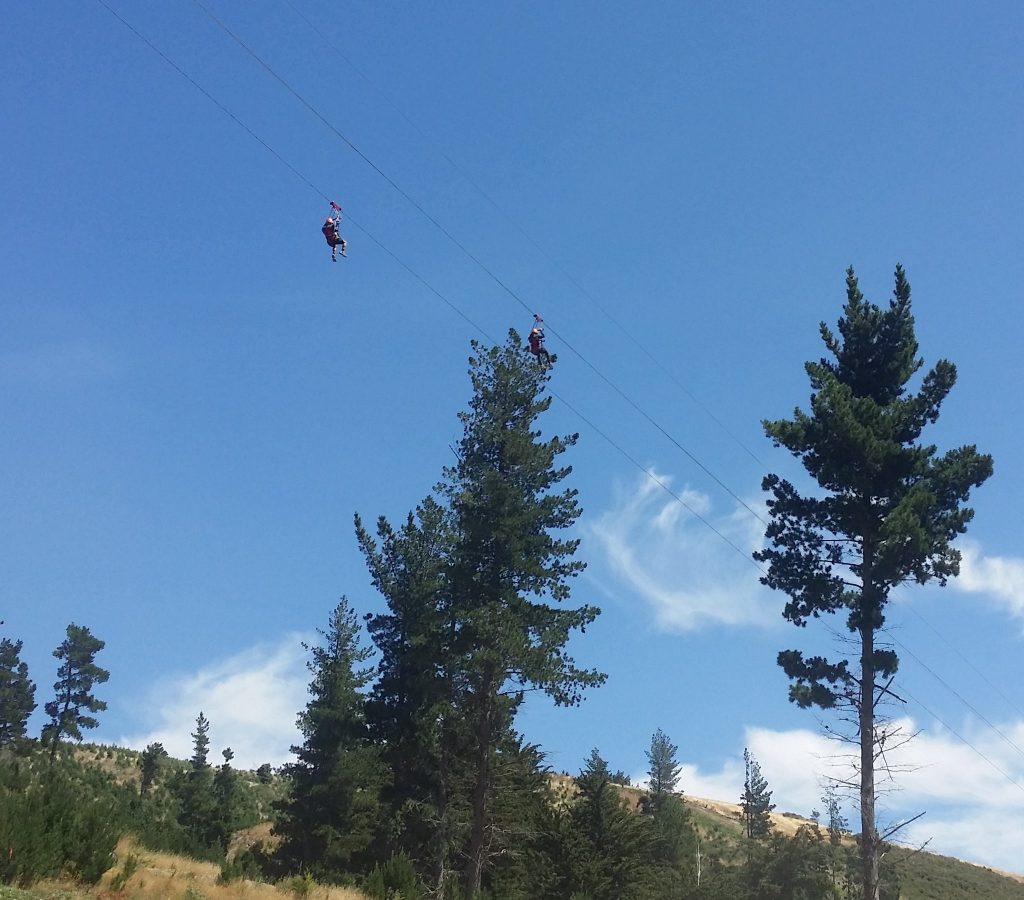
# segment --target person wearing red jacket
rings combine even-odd
[[[336,261],[337,250],[340,249],[341,256],[346,257],[346,251],[347,243],[340,235],[339,227],[340,221],[340,215],[337,219],[329,216],[322,227],[322,231],[328,244],[332,250],[332,261]]]
[[[544,342],[545,338],[543,328],[538,325],[532,329],[528,339],[530,352],[536,357],[541,366],[545,368],[551,364],[551,359],[549,353],[544,346]]]

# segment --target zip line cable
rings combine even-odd
[[[315,193],[325,199],[329,199],[325,193],[231,111],[125,19],[104,0],[96,0],[136,36],[252,137]],[[570,410],[648,478],[673,498],[697,519],[759,571],[766,574],[756,561],[689,504],[663,480],[655,475],[599,427],[563,397],[549,389],[549,393]],[[437,297],[489,342],[496,343],[492,337],[467,314],[358,222],[346,213],[346,219],[407,272]]]
[[[327,202],[331,199],[320,189],[222,103],[139,31],[104,0],[97,0],[103,7],[163,60],[249,135],[259,143],[301,181]]]
[[[889,638],[914,660],[950,692],[1004,741],[1010,747],[1024,759],[1024,750],[967,700],[954,688],[903,643],[890,633]]]
[[[696,518],[758,570],[762,575],[767,576],[767,572],[753,557],[749,551],[744,551],[683,499],[680,495],[643,465],[564,398],[553,391],[549,392],[574,413],[585,423],[600,435],[608,443],[664,491],[670,495]]]
[[[953,644],[919,612],[911,604],[906,607],[935,634],[965,663],[996,693],[1011,707],[1024,718],[1024,711],[1017,702],[1012,699],[996,684],[991,680],[980,670]]]
[[[421,205],[380,168],[207,7],[199,0],[192,0],[202,11],[326,126],[335,134],[496,283],[528,312],[533,310],[524,300]],[[393,102],[326,37],[290,0],[286,0],[288,7],[368,84],[428,143],[473,187],[500,213],[517,228],[542,255],[586,296],[654,362],[664,369],[663,365],[619,324],[612,315],[520,226],[409,117]],[[546,326],[570,351],[646,420],[757,520],[767,527],[769,522],[742,499],[672,435],[600,370],[563,335],[550,326]],[[563,403],[643,472],[650,477],[708,527],[747,559],[751,558],[631,456],[563,397],[558,397]],[[376,244],[483,335],[487,334],[443,295],[365,230],[360,228]],[[680,383],[681,388],[711,416],[733,439],[739,441]],[[749,449],[743,447],[756,461],[761,462]],[[755,563],[761,574],[767,574],[763,568]]]
[[[104,0],[96,0],[133,34],[291,172],[298,179],[324,200],[329,200],[328,195],[160,49]],[[549,388],[549,392],[634,466],[763,575],[768,574],[750,555],[689,504],[663,480],[659,478],[565,398]],[[488,341],[494,344],[494,339],[466,313],[351,216],[347,215],[347,220],[388,256]],[[563,342],[586,364],[681,450],[762,523],[767,524],[765,520],[740,499],[597,369],[562,337]],[[1006,741],[1019,752],[1024,752],[902,643],[898,642],[903,649]],[[509,289],[424,210],[385,175],[380,174],[392,185],[522,305],[527,305]],[[923,704],[911,697],[914,701],[1007,778],[1006,774]],[[942,635],[916,612],[937,634]],[[367,159],[368,164],[378,171],[375,165]],[[972,665],[978,675],[984,676]],[[1022,787],[1010,778],[1015,785]]]
[[[331,198],[243,121],[140,32],[104,0],[96,0],[129,30],[249,135],[315,193],[329,203]],[[353,226],[440,299],[477,331],[489,340],[492,339],[460,309],[436,289],[348,213],[346,213],[346,221]]]
[[[301,104],[377,173],[501,288],[530,314],[534,313],[533,308],[472,252],[452,233],[366,155],[338,128],[205,5],[201,0],[192,0],[195,5],[276,80],[292,94]],[[684,454],[733,499],[767,527],[769,523],[640,406],[592,363],[562,335],[553,328],[548,329],[581,361],[657,430]]]
[[[741,498],[649,414],[605,375],[565,338],[552,328],[550,329],[569,350],[611,388],[650,424],[684,454],[749,513],[766,527],[770,524],[764,517]]]
[[[323,199],[329,199],[327,195],[284,157],[174,62],[103,0],[96,0],[129,30],[281,163],[309,188]],[[650,480],[667,493],[724,542],[763,574],[764,570],[754,559],[693,508],[667,484],[656,476],[564,398],[551,390],[553,395]],[[363,234],[474,329],[488,340],[495,343],[486,331],[396,254],[350,216],[348,220]],[[901,690],[908,698],[936,720],[997,772],[1024,793],[1024,787],[985,754],[960,734],[929,708],[904,689]],[[1019,748],[901,642],[897,642],[905,652],[950,690],[1004,740],[1020,752]]]
[[[900,692],[905,695],[914,703],[937,721],[955,737],[968,747],[998,773],[1024,793],[1024,786],[1009,774],[972,743],[961,735],[927,706],[917,699],[902,687]]]
[[[763,468],[764,462],[719,419],[711,408],[700,400],[683,382],[612,314],[600,301],[553,256],[510,214],[429,135],[337,47],[336,43],[316,25],[290,0],[286,0],[286,4],[325,45],[354,72],[419,135],[423,142],[428,145],[508,223],[557,271],[583,296],[587,299],[656,366],[737,445]]]

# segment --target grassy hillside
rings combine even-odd
[[[148,850],[126,838],[117,847],[114,864],[92,888],[57,882],[41,882],[29,890],[0,886],[0,900],[110,900],[115,897],[137,900],[172,898],[179,900],[270,900],[274,898],[309,897],[321,900],[365,900],[365,895],[349,888],[330,888],[295,879],[276,886],[248,881],[220,882],[220,865]],[[884,863],[899,874],[902,900],[959,900],[966,897],[981,900],[1024,900],[1024,877],[1011,875],[935,854],[891,848]],[[743,860],[741,809],[738,804],[692,797],[683,798],[704,847],[729,866]],[[77,761],[100,771],[116,782],[137,792],[139,776],[137,751],[86,744],[74,750]],[[262,817],[268,817],[274,800],[282,796],[284,785],[279,777],[259,779],[254,772],[238,772],[257,800]],[[235,834],[228,856],[256,842],[272,842],[269,821]],[[775,831],[790,838],[802,826],[814,826],[811,821],[791,813],[772,813]],[[568,803],[578,790],[572,777],[555,774],[551,779],[557,803]],[[644,792],[634,787],[619,788],[630,809],[637,810]],[[168,760],[169,769],[188,766],[184,761]],[[851,846],[856,839],[851,833],[843,841]]]
[[[87,743],[72,746],[73,756],[81,763],[99,769],[118,783],[130,786],[138,790],[141,776],[139,766],[140,753],[132,749]],[[254,797],[260,817],[269,817],[273,802],[284,797],[284,785],[281,779],[274,777],[267,783],[262,782],[253,771],[238,769],[237,774],[246,785],[248,793]],[[189,762],[168,757],[163,764],[162,778],[166,780],[174,771],[186,771],[189,767]]]
[[[952,858],[929,853],[896,848],[890,852],[887,862],[895,867],[901,876],[901,900],[950,900],[954,898],[985,898],[989,900],[1017,900],[1024,897],[1024,886],[1019,875],[1015,877],[980,866],[974,865]]]
[[[964,898],[991,900],[1024,900],[1024,876],[1001,872],[945,856],[895,847],[887,853],[884,864],[892,866],[899,874],[902,900],[960,900]],[[740,805],[698,798],[684,798],[701,833],[708,837],[730,834],[735,841],[742,832]],[[782,833],[790,837],[802,825],[814,825],[811,821],[793,813],[772,813],[773,826]],[[856,839],[851,833],[844,842],[854,843]]]
[[[215,864],[146,850],[125,839],[118,845],[116,863],[93,888],[43,881],[27,891],[0,885],[0,900],[110,900],[115,897],[131,900],[239,900],[292,900],[298,896],[311,900],[367,900],[366,895],[354,889],[322,886],[296,879],[276,886],[245,881],[220,884],[220,867]]]
[[[887,854],[885,865],[892,865],[899,874],[902,900],[960,900],[965,897],[980,900],[1024,900],[1024,875],[1002,872],[949,857],[895,847]],[[734,848],[735,861],[740,858],[740,842],[743,830],[740,804],[683,795],[683,800],[701,837],[729,857],[729,847]],[[801,826],[814,826],[811,820],[790,812],[773,812],[771,816],[775,831],[791,838]],[[551,777],[557,794],[567,798],[574,793],[574,782],[570,776],[558,774]],[[645,792],[639,788],[623,786],[618,789],[630,807],[636,811]],[[850,832],[844,839],[844,843],[855,845],[856,836]]]

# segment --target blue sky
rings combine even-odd
[[[361,612],[379,609],[354,541],[351,515],[402,517],[437,481],[469,392],[465,361],[474,331],[434,290],[495,340],[542,311],[558,361],[549,430],[582,432],[570,460],[583,505],[581,557],[590,564],[574,595],[605,610],[573,652],[610,676],[577,710],[530,702],[520,724],[559,769],[575,772],[594,745],[617,768],[642,776],[651,733],[661,726],[679,746],[685,792],[731,801],[741,789],[744,746],[760,760],[780,808],[805,813],[817,805],[830,753],[815,715],[791,707],[775,656],[782,647],[828,647],[825,630],[800,632],[780,620],[783,598],[758,586],[758,570],[635,466],[631,456],[744,551],[758,547],[762,526],[734,497],[758,510],[762,474],[800,472],[762,437],[759,420],[784,416],[809,397],[803,361],[822,355],[817,322],[839,317],[850,263],[871,300],[886,301],[897,261],[909,271],[923,357],[953,359],[961,377],[932,436],[942,448],[971,442],[995,456],[996,476],[977,493],[963,576],[947,588],[905,590],[891,610],[892,635],[903,647],[904,728],[921,732],[901,762],[912,768],[884,803],[888,821],[927,810],[906,837],[983,863],[1019,870],[1024,851],[1024,702],[1019,685],[1024,613],[1020,379],[1024,106],[1024,11],[1016,4],[595,4],[390,4],[209,0],[209,8],[304,98],[306,107],[194,3],[108,2],[250,130],[245,131],[95,0],[76,4],[14,4],[0,34],[0,119],[4,124],[0,230],[0,610],[6,636],[22,639],[41,707],[56,675],[51,652],[72,620],[104,639],[108,709],[94,738],[140,746],[155,738],[183,756],[199,709],[211,719],[214,748],[231,745],[240,764],[285,761],[306,684],[301,647],[344,592]],[[328,196],[344,204],[350,258],[333,265],[320,233]]]

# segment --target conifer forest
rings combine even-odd
[[[948,360],[928,361],[918,345],[907,274],[897,266],[892,299],[879,305],[865,299],[850,268],[837,324],[821,324],[822,358],[805,363],[809,402],[795,395],[793,417],[762,423],[776,460],[794,458],[807,473],[799,483],[766,471],[767,539],[756,559],[788,625],[776,661],[789,680],[789,701],[843,734],[856,760],[854,779],[823,785],[820,810],[783,814],[772,800],[771,774],[743,747],[744,781],[733,818],[690,798],[674,737],[658,727],[644,751],[648,769],[639,785],[596,747],[576,772],[556,772],[521,724],[520,713],[542,695],[558,708],[580,705],[611,678],[591,661],[586,632],[602,611],[577,589],[589,554],[575,527],[584,513],[573,480],[573,451],[581,435],[550,433],[545,416],[558,399],[559,360],[539,357],[513,329],[501,344],[471,343],[467,405],[457,413],[461,428],[450,462],[395,521],[368,509],[353,510],[353,536],[382,604],[371,614],[343,583],[308,646],[308,703],[296,712],[300,739],[286,765],[237,770],[232,747],[211,747],[208,716],[197,708],[190,759],[173,759],[159,742],[133,749],[86,743],[106,711],[104,640],[83,623],[70,623],[54,652],[54,672],[29,671],[18,635],[0,634],[0,883],[26,890],[51,878],[115,896],[145,896],[123,845],[213,863],[223,884],[264,883],[305,897],[328,885],[380,900],[769,900],[1024,897],[1024,884],[901,845],[898,834],[878,825],[875,794],[894,736],[884,700],[899,691],[899,654],[880,638],[892,590],[904,583],[944,583],[959,571],[957,540],[971,524],[970,495],[993,474],[992,458],[971,445],[941,450],[930,435],[958,373]],[[801,646],[806,621],[827,618],[841,639],[826,657]]]

